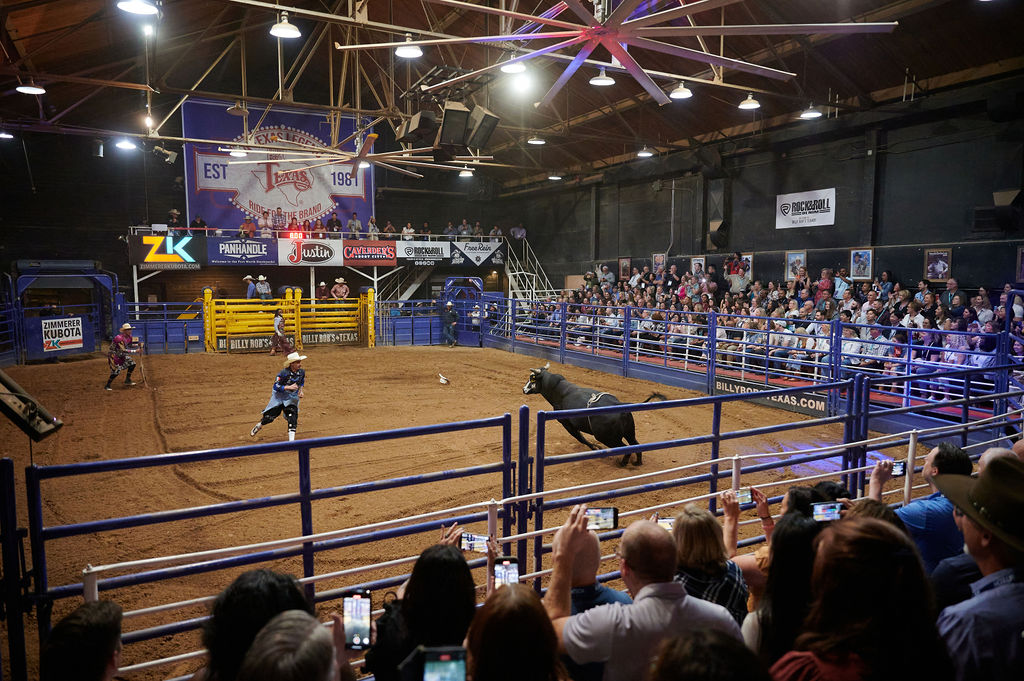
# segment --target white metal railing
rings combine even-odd
[[[509,280],[509,296],[520,299],[534,299],[540,296],[552,295],[555,291],[542,266],[539,259],[526,239],[509,239],[507,243],[508,256],[506,260],[506,274]]]

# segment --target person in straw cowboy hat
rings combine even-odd
[[[984,679],[988,680],[1019,679],[1024,666],[1024,520],[1024,461],[1011,457],[999,457],[988,463],[977,478],[957,475],[936,475],[933,483],[952,503],[963,532],[965,549],[976,562],[983,577],[970,585],[974,597],[944,609],[937,620],[937,627],[950,652],[958,680]]]
[[[339,277],[335,279],[335,283],[330,292],[332,298],[339,300],[348,298],[350,290],[344,278]]]
[[[254,299],[257,297],[256,290],[256,284],[255,284],[252,276],[247,274],[242,280],[247,284],[246,299]]]
[[[272,297],[272,289],[267,277],[261,274],[257,276],[256,291],[257,296],[262,300],[270,300]]]
[[[111,383],[123,371],[128,371],[124,382],[126,386],[136,385],[132,378],[132,373],[136,367],[136,363],[130,355],[138,347],[130,332],[133,328],[130,324],[126,323],[120,327],[120,333],[112,340],[108,356],[108,364],[111,371],[104,390],[112,390]]]
[[[288,441],[294,440],[298,422],[299,401],[304,395],[305,370],[301,368],[301,361],[307,358],[296,352],[291,352],[284,361],[283,368],[277,375],[273,385],[271,398],[262,413],[261,420],[251,430],[251,436],[256,436],[263,426],[272,422],[283,412],[288,425]]]

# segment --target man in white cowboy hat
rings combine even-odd
[[[933,483],[952,503],[961,520],[965,549],[977,563],[983,577],[970,585],[974,597],[943,610],[936,622],[940,635],[945,641],[954,664],[955,677],[958,681],[1019,679],[1024,668],[1024,522],[1024,462],[1012,457],[999,457],[992,460],[976,478],[954,475],[937,475]]]
[[[262,300],[270,300],[272,297],[272,291],[271,286],[267,279],[267,277],[261,274],[257,276],[257,281],[255,291],[257,297]]]
[[[288,441],[294,440],[297,427],[299,405],[299,401],[304,395],[303,389],[304,385],[305,373],[301,366],[301,361],[307,358],[296,352],[291,352],[284,361],[283,368],[277,375],[273,386],[270,400],[262,413],[261,420],[250,431],[251,435],[255,437],[262,427],[272,422],[283,412],[288,425]]]
[[[131,376],[137,364],[130,355],[135,349],[136,343],[133,338],[131,332],[133,328],[130,324],[126,323],[120,327],[120,333],[112,340],[108,357],[108,363],[111,371],[104,390],[112,391],[111,383],[123,371],[128,371],[124,382],[126,386],[136,385]]]
[[[180,211],[172,208],[172,209],[168,211],[168,219],[167,223],[168,233],[172,235],[180,233],[187,233],[187,227],[180,221]]]
[[[320,281],[318,286],[315,291],[315,297],[319,300],[325,300],[329,298],[329,289],[324,281]]]
[[[456,330],[458,318],[458,313],[454,307],[453,301],[448,301],[442,313],[442,323],[443,337],[446,343],[450,347],[454,347],[457,343]]]
[[[252,276],[247,274],[242,280],[247,283],[247,289],[245,298],[249,299],[253,299],[257,297],[256,290],[256,286]]]
[[[336,300],[345,299],[349,297],[350,290],[344,278],[339,277],[335,279],[335,283],[330,292],[331,297]]]

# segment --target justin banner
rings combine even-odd
[[[335,211],[343,221],[356,211],[362,220],[373,214],[373,170],[360,170],[350,178],[351,165],[327,165],[309,168],[324,160],[294,161],[297,151],[328,147],[330,126],[326,116],[275,108],[268,112],[260,127],[250,132],[250,144],[281,148],[281,153],[253,152],[244,157],[232,158],[224,148],[245,145],[240,117],[229,115],[223,102],[188,100],[182,107],[184,137],[224,141],[210,144],[185,143],[186,223],[199,215],[212,227],[235,230],[247,214],[259,218],[265,210],[274,213],[279,206],[288,220],[294,217],[300,223],[327,217]],[[355,118],[342,117],[337,132],[339,140],[355,132]],[[249,125],[255,127],[264,111],[254,109],[249,114]]]
[[[776,229],[782,229],[804,227],[826,226],[835,224],[835,187],[831,188],[797,193],[777,195],[776,224]]]
[[[342,240],[303,240],[277,239],[277,264],[284,266],[343,266],[344,262],[342,252]]]

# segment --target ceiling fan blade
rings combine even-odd
[[[335,49],[341,51],[347,51],[371,49],[395,48],[406,45],[427,46],[465,44],[496,42],[507,42],[517,40],[566,38],[577,35],[582,27],[570,30],[555,31],[518,35],[490,35],[462,37],[439,39],[429,39],[366,44],[362,43],[354,43],[347,45],[342,45],[336,42]]]
[[[422,180],[424,176],[416,172],[378,161],[373,165],[395,172]]]
[[[369,133],[364,139],[355,157],[351,158],[352,166],[349,175],[350,178],[355,176],[358,172],[359,168],[359,162],[366,158],[378,136],[376,133]]]
[[[601,42],[630,74],[651,96],[657,102],[662,105],[670,103],[670,99],[662,88],[658,86],[636,61],[619,43],[611,40]]]
[[[623,31],[624,35],[631,33],[646,37],[734,36],[739,35],[792,35],[839,34],[890,33],[898,26],[898,22],[877,22],[865,23],[844,22],[840,23],[810,24],[788,24],[709,26],[656,26],[641,27],[632,31]]]
[[[708,64],[713,64],[778,80],[787,80],[796,76],[795,73],[765,67],[696,50],[637,36],[629,36],[628,43],[640,48],[648,49]]]
[[[557,19],[538,16],[523,13],[464,2],[457,0],[426,0],[429,2],[446,6],[499,15],[527,22],[539,23],[557,27],[570,29],[583,27],[578,24]]]
[[[616,27],[622,24],[644,0],[622,0],[619,4],[605,21],[605,26],[610,27]]]
[[[599,42],[595,40],[591,40],[581,48],[581,49],[540,101],[533,106],[538,107],[550,105],[554,97],[571,78],[594,50]]]
[[[550,52],[554,52],[586,40],[587,39],[577,37],[535,50],[528,53],[511,58],[509,60],[493,64],[471,72],[428,86],[421,86],[422,92],[429,92],[447,87],[453,84],[466,80],[474,78],[479,75],[499,68],[505,64],[514,63],[527,60]]]
[[[693,3],[649,15],[625,22],[622,27],[635,27],[648,26],[710,10],[719,8],[738,3],[743,0],[701,0]]]

